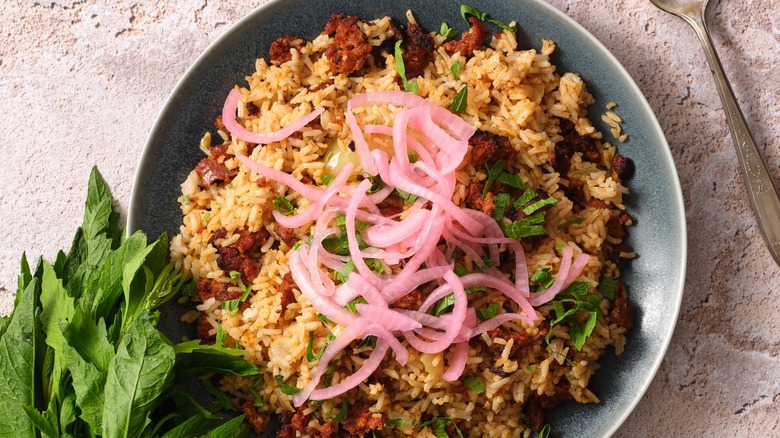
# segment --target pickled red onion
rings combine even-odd
[[[320,115],[324,111],[323,107],[309,113],[279,130],[267,133],[257,134],[246,129],[237,122],[236,117],[236,111],[239,101],[242,96],[241,92],[234,88],[229,94],[223,106],[222,115],[222,120],[225,127],[233,137],[249,143],[266,144],[281,141],[300,129]]]

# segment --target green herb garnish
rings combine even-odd
[[[486,386],[484,382],[477,378],[472,376],[465,379],[464,384],[467,386],[477,394],[481,394],[485,392]]]
[[[328,369],[324,375],[323,376],[323,387],[329,387],[331,384],[334,372],[340,359],[336,357],[329,365]]]
[[[348,412],[348,404],[347,397],[342,397],[342,403],[339,411],[335,418],[334,417],[333,421],[335,424],[339,424],[346,416]]]
[[[354,262],[350,259],[345,265],[342,271],[333,271],[333,279],[342,283],[346,283],[348,279],[349,275],[355,268]]]
[[[502,22],[492,18],[489,14],[480,11],[470,6],[466,5],[461,5],[460,11],[463,18],[470,26],[468,19],[469,15],[473,16],[483,21],[486,21],[499,26],[504,29],[512,32],[516,32],[516,26],[511,26]]]
[[[476,312],[477,317],[481,320],[486,320],[494,317],[497,313],[499,309],[498,303],[490,302],[486,308],[482,309],[477,309]]]
[[[272,206],[280,213],[285,216],[288,216],[294,213],[295,209],[291,202],[285,197],[280,196],[272,201]]]
[[[528,189],[515,201],[513,205],[515,209],[519,210],[520,209],[531,201],[538,196],[535,190]]]
[[[410,205],[414,204],[414,203],[418,198],[418,196],[402,190],[398,188],[394,189],[398,195],[407,203]]]
[[[540,200],[528,206],[523,209],[523,214],[530,215],[544,207],[548,206],[552,206],[557,204],[557,200],[553,197],[549,197]]]
[[[356,305],[359,304],[367,304],[367,301],[361,296],[359,296],[347,303],[345,307],[351,312],[356,314],[357,312]]]
[[[393,427],[398,428],[403,428],[403,427],[405,423],[403,419],[401,418],[397,418],[393,419],[389,419],[385,421],[383,426],[387,428]]]
[[[507,163],[505,160],[497,160],[492,166],[486,165],[487,170],[488,174],[487,179],[484,186],[482,194],[482,200],[486,197],[490,187],[496,180],[502,172]]]
[[[545,424],[543,428],[539,431],[538,436],[538,438],[549,438],[549,433],[550,435],[551,428],[550,424]]]
[[[327,185],[329,185],[334,180],[333,177],[328,174],[323,174],[321,178],[322,184]]]
[[[583,347],[587,337],[591,335],[597,321],[601,316],[598,307],[600,299],[596,294],[587,294],[590,287],[590,282],[574,282],[557,296],[565,297],[560,299],[552,301],[553,307],[555,314],[555,319],[550,322],[550,329],[557,325],[564,324],[569,325],[569,333],[575,347],[580,351]],[[584,325],[581,326],[575,315],[582,311],[588,311],[588,316]],[[549,344],[549,332],[545,339]]]
[[[502,224],[501,227],[507,237],[515,238],[517,239],[539,235],[546,235],[547,231],[545,227],[541,225],[544,221],[545,212],[543,211],[506,225]]]
[[[229,277],[232,279],[236,279],[241,277],[241,273],[237,271],[230,271],[229,273]]]
[[[320,358],[324,352],[327,345],[320,350],[317,354],[314,354],[313,349],[314,336],[314,332],[310,331],[309,334],[309,339],[307,347],[306,356],[308,361],[312,362]],[[326,338],[328,342],[332,341],[336,337],[329,333]]]
[[[434,305],[432,309],[431,314],[435,316],[438,316],[444,313],[454,305],[455,298],[453,294],[449,294],[437,301]]]
[[[442,22],[441,26],[440,27],[440,34],[446,37],[447,38],[451,38],[457,35],[459,32],[458,30],[450,27],[446,22]]]
[[[328,324],[332,324],[333,322],[328,317],[321,313],[317,313],[317,318],[321,320],[323,323]]]
[[[466,111],[468,103],[468,87],[464,85],[458,92],[448,107],[448,109],[458,113],[462,113]]]
[[[618,281],[614,279],[604,276],[602,276],[599,283],[597,287],[597,291],[605,298],[610,300],[614,300],[615,294],[616,289]]]
[[[449,438],[449,435],[446,430],[447,423],[451,423],[454,427],[457,434],[460,438],[463,438],[463,434],[457,425],[454,419],[450,417],[437,417],[430,420],[417,424],[416,427],[423,427],[430,426],[432,431],[437,438]]]
[[[511,174],[504,171],[498,176],[498,181],[510,186],[516,188],[520,190],[525,190],[525,185],[522,179],[519,175]]]
[[[394,55],[395,61],[395,67],[401,78],[403,84],[404,90],[413,93],[417,93],[418,89],[418,84],[416,79],[410,82],[407,80],[403,58],[403,53],[401,48],[402,40],[397,40],[395,47]]]
[[[537,292],[545,290],[552,286],[554,279],[550,272],[550,268],[543,268],[534,272],[530,279],[531,282],[535,283],[535,285],[532,291]]]
[[[586,218],[580,217],[576,217],[572,219],[570,219],[562,223],[557,227],[559,230],[567,227],[573,224],[580,224],[584,222]]]
[[[221,324],[219,324],[217,328],[216,335],[216,345],[221,346],[219,347],[224,347],[226,338],[226,333],[223,328]]]
[[[504,216],[510,205],[511,197],[508,193],[500,193],[494,196],[493,203],[495,208],[492,214],[493,218],[498,221]]]
[[[275,375],[275,379],[280,390],[283,394],[288,395],[293,395],[297,394],[303,390],[297,387],[286,384],[282,375]]]
[[[456,60],[453,63],[450,67],[450,71],[452,75],[455,80],[459,80],[461,68],[462,68],[462,64],[461,62]]]

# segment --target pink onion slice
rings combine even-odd
[[[449,382],[456,381],[462,374],[468,359],[469,347],[468,342],[461,342],[454,345],[456,346],[451,361],[447,370],[442,374],[442,380]]]
[[[569,246],[567,246],[563,249],[562,253],[560,266],[554,282],[553,283],[550,288],[542,292],[530,294],[529,301],[533,306],[539,306],[548,302],[554,298],[559,293],[563,290],[570,284],[568,281],[573,249]]]
[[[267,133],[260,134],[254,133],[246,129],[237,122],[236,117],[236,111],[239,100],[242,96],[241,92],[234,88],[229,94],[224,104],[222,112],[222,119],[225,127],[233,137],[249,143],[266,144],[281,141],[300,129],[320,115],[325,109],[321,108],[309,113],[279,130]]]

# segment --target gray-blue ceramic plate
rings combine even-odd
[[[590,437],[607,436],[615,432],[639,401],[656,373],[672,335],[682,297],[686,260],[686,241],[683,203],[678,179],[667,143],[650,107],[636,85],[619,63],[591,34],[561,12],[540,0],[508,0],[500,2],[469,0],[470,4],[504,22],[517,20],[519,46],[540,48],[542,38],[550,38],[558,44],[553,61],[561,71],[573,71],[580,74],[597,100],[590,116],[604,133],[609,131],[599,118],[606,102],[618,101],[624,129],[631,138],[619,151],[634,160],[637,171],[630,183],[632,193],[626,206],[636,221],[628,242],[640,256],[624,273],[631,300],[638,308],[636,326],[630,333],[625,351],[619,358],[609,353],[600,361],[602,365],[590,382],[602,403],[585,405],[566,403],[548,414],[554,437]],[[181,184],[203,155],[197,146],[203,133],[211,128],[227,94],[234,84],[245,85],[245,77],[253,72],[255,59],[266,56],[270,43],[279,36],[290,34],[312,39],[321,31],[332,12],[346,13],[368,19],[389,15],[404,23],[406,9],[411,9],[425,30],[438,30],[442,21],[466,28],[459,14],[460,2],[441,0],[411,0],[404,2],[385,0],[277,0],[265,4],[237,23],[207,49],[181,79],[163,108],[150,134],[136,174],[129,211],[128,225],[129,231],[142,230],[153,237],[165,231],[176,233],[181,220],[177,201]],[[168,308],[162,324],[172,337],[189,328],[178,326],[178,314],[182,309]]]

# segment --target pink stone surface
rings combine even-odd
[[[554,5],[575,19],[606,45],[631,74],[647,98],[668,138],[681,180],[687,213],[689,255],[684,303],[671,345],[659,372],[638,407],[618,431],[617,437],[780,436],[780,270],[765,248],[748,203],[724,115],[705,58],[691,29],[682,21],[660,11],[645,0],[550,1]],[[97,164],[112,189],[120,210],[126,212],[134,171],[155,116],[180,76],[204,48],[234,22],[265,1],[149,1],[7,0],[0,3],[0,180],[6,184],[0,195],[0,243],[0,314],[11,310],[20,253],[53,259],[58,249],[67,248],[81,217],[90,167]],[[716,47],[756,140],[776,182],[780,174],[780,0],[712,1],[708,16]]]

